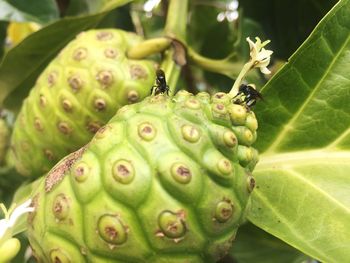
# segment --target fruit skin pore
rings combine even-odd
[[[20,174],[36,177],[49,170],[64,156],[78,149],[89,141],[97,130],[106,123],[115,113],[122,106],[140,101],[149,94],[149,89],[154,83],[156,63],[151,60],[133,60],[126,57],[127,49],[141,42],[143,39],[135,34],[120,30],[112,29],[99,29],[80,33],[75,40],[71,41],[46,68],[39,77],[29,96],[25,101],[16,121],[11,142],[12,154],[11,158]]]
[[[236,113],[231,110],[229,97],[223,93],[218,93],[212,96],[206,93],[200,93],[195,96],[185,91],[180,91],[172,98],[162,94],[149,97],[139,103],[122,107],[106,125],[101,128],[87,145],[63,159],[42,180],[40,186],[33,195],[33,204],[35,211],[28,216],[28,237],[38,262],[184,262],[214,262],[226,254],[231,246],[240,223],[245,220],[245,215],[249,207],[249,198],[255,184],[251,172],[257,161],[257,152],[251,145],[255,139],[257,126],[251,125],[254,114],[250,111]],[[241,124],[234,125],[237,116]],[[244,120],[250,124],[248,129]]]

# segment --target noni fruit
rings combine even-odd
[[[180,91],[172,98],[163,94],[149,97],[138,103],[122,107],[111,120],[97,132],[93,139],[84,147],[61,160],[42,180],[40,185],[33,194],[32,204],[36,209],[28,217],[28,235],[35,256],[39,262],[95,262],[123,262],[128,263],[151,262],[178,263],[189,262],[214,262],[228,252],[239,225],[244,220],[249,204],[249,196],[255,185],[251,172],[257,162],[258,152],[251,146],[256,138],[257,121],[253,112],[243,106],[233,104],[226,93],[218,93],[212,96],[206,93],[200,93],[195,96],[185,91]]]
[[[16,121],[11,142],[12,147],[12,159],[18,171],[25,175],[39,176],[46,172],[62,158],[66,155],[78,149],[89,141],[97,130],[109,120],[121,106],[139,101],[148,95],[155,78],[155,62],[151,60],[134,60],[127,58],[126,53],[128,49],[144,40],[136,34],[114,29],[101,29],[80,33],[75,40],[71,41],[47,67],[40,76],[25,102]]]

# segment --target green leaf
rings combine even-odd
[[[96,27],[103,18],[114,8],[123,5],[131,0],[115,0],[113,5],[109,4],[111,10],[93,15],[78,17],[68,17],[58,21],[32,34],[19,44],[7,53],[0,67],[0,104],[4,103],[7,108],[16,110],[20,107],[23,100],[28,94],[38,76],[45,67],[68,42],[76,36],[79,32]]]
[[[20,0],[0,0],[0,20],[6,21],[27,22],[27,21],[36,22],[44,24],[51,22],[59,18],[59,14],[57,6],[54,0],[50,0],[32,1],[29,4],[28,1]]]
[[[313,152],[306,151],[262,158],[254,174],[257,181],[257,188],[253,191],[252,202],[252,210],[248,217],[255,225],[274,235],[307,254],[325,262],[346,262],[350,257],[350,180],[348,172],[350,168],[350,152],[329,152],[325,151]]]
[[[5,48],[6,36],[8,23],[6,22],[2,22],[1,20],[0,25],[0,62],[2,58],[4,53]]]
[[[307,40],[291,58],[289,62],[281,70],[262,90],[265,100],[257,106],[257,111],[261,125],[259,135],[258,147],[261,152],[268,154],[279,152],[303,150],[335,146],[348,149],[350,145],[349,125],[350,121],[350,95],[349,91],[350,79],[349,61],[350,57],[350,21],[348,0],[340,2],[323,20]]]
[[[350,50],[350,0],[344,0],[339,2],[321,22],[307,40],[291,58],[289,62],[273,78],[262,91],[266,102],[260,102],[256,109],[260,126],[258,147],[262,153],[254,174],[257,184],[252,196],[252,210],[248,217],[251,222],[307,254],[324,262],[348,262],[350,258],[350,181],[349,173],[350,167]]]
[[[105,0],[69,0],[69,5],[65,13],[65,15],[72,16],[81,15],[85,15],[97,13],[102,11],[106,11],[114,8],[115,6],[115,1]]]
[[[278,239],[272,236],[251,224],[246,224],[239,228],[238,234],[233,246],[230,252],[231,257],[235,259],[239,263],[257,263],[255,262],[264,263],[292,263],[301,262],[307,258],[307,257],[297,250]]]
[[[274,56],[279,58],[286,59],[297,49],[324,15],[339,1],[337,0],[282,0],[245,0],[243,1],[239,1],[240,5],[243,9],[246,16],[251,18],[262,25],[266,33],[272,41],[271,46],[275,52]]]

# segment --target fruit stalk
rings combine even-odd
[[[130,59],[142,59],[148,56],[159,53],[165,50],[165,49],[169,47],[172,41],[170,38],[160,37],[161,38],[157,38],[146,40],[137,45],[130,48],[127,53],[127,57]]]
[[[168,37],[174,38],[181,41],[181,42],[186,43],[186,28],[187,24],[188,8],[188,0],[170,0],[167,14],[167,18],[165,28],[165,32]]]
[[[213,59],[205,57],[199,54],[191,48],[187,48],[187,54],[189,61],[205,70],[212,72],[223,74],[231,78],[234,77],[238,76],[240,71],[241,71],[243,64],[242,62],[231,62],[227,59]]]
[[[164,32],[166,36],[182,43],[186,43],[186,30],[188,7],[188,0],[171,0],[169,3],[166,22]],[[170,88],[170,96],[174,96],[176,89],[176,84],[178,80],[180,73],[181,69],[181,65],[178,65],[174,60],[174,56],[180,56],[175,52],[178,52],[173,43],[172,47],[166,52],[165,57],[160,67],[164,70],[167,81]],[[183,46],[180,46],[180,50],[184,48]]]

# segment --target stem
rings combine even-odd
[[[164,32],[167,37],[172,38],[179,40],[184,43],[186,43],[186,33],[188,5],[188,0],[170,0],[169,4]],[[165,74],[170,90],[170,96],[174,96],[176,89],[176,85],[180,75],[181,70],[181,66],[176,64],[173,58],[175,52],[175,48],[171,48],[166,52],[163,60],[160,67],[164,70]]]
[[[160,69],[161,67],[164,71],[167,81],[167,83],[170,89],[169,92],[169,96],[171,96],[172,97],[175,93],[176,89],[176,85],[182,68],[173,61],[174,52],[174,48],[167,50],[165,54],[164,59],[161,64]]]
[[[128,50],[127,53],[128,58],[133,59],[142,59],[150,55],[151,55],[162,52],[163,51],[169,47],[171,43],[171,39],[163,37],[161,38],[157,38],[146,40]]]
[[[252,60],[251,60],[245,64],[238,76],[234,83],[234,84],[230,92],[229,91],[229,96],[233,98],[238,92],[239,90],[239,86],[240,86],[243,79],[248,72],[252,69],[254,65],[254,61]]]
[[[238,76],[243,64],[239,62],[235,62],[235,63],[230,62],[226,59],[212,59],[204,57],[197,53],[192,49],[188,48],[187,52],[188,51],[187,55],[190,62],[197,65],[206,70],[217,73],[223,74],[231,78],[234,77]]]
[[[184,43],[186,43],[186,29],[187,25],[188,7],[188,0],[170,0],[170,1],[167,14],[167,18],[165,28],[165,34],[169,37],[177,39]]]

